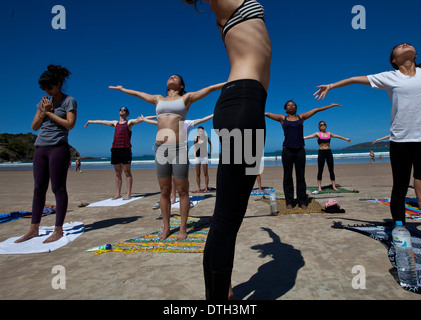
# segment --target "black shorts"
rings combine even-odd
[[[131,148],[112,148],[111,151],[111,164],[115,165],[118,164],[131,164],[132,158],[132,153]]]

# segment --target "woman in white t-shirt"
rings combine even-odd
[[[314,94],[316,99],[324,99],[326,95],[330,90],[354,84],[359,84],[370,85],[372,88],[383,89],[387,91],[392,102],[392,111],[390,145],[390,159],[392,168],[393,180],[393,186],[391,198],[391,213],[394,221],[402,221],[405,225],[405,199],[409,185],[412,166],[414,167],[414,179],[421,179],[421,67],[414,62],[417,57],[416,49],[407,43],[403,43],[394,47],[391,54],[390,59],[391,64],[395,70],[372,75],[355,77],[350,78],[331,84],[318,86],[319,90]]]

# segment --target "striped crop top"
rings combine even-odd
[[[259,18],[260,19],[265,20],[265,11],[263,7],[260,3],[255,0],[245,0],[242,5],[239,6],[233,13],[224,26],[217,22],[218,25],[221,30],[222,34],[223,41],[225,42],[225,37],[227,33],[230,29],[236,25],[241,23],[247,20]]]
[[[158,118],[163,115],[174,115],[178,116],[184,120],[186,119],[187,113],[187,109],[184,102],[184,98],[180,98],[180,99],[168,101],[160,100],[159,101],[156,107],[156,111],[157,117]]]

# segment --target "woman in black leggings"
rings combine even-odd
[[[217,188],[216,201],[212,223],[205,248],[203,264],[207,299],[216,300],[225,300],[232,296],[230,289],[231,277],[234,259],[236,237],[247,209],[249,197],[257,176],[264,145],[265,125],[265,119],[264,115],[267,92],[270,80],[270,71],[272,50],[270,38],[265,25],[263,7],[255,0],[238,1],[234,0],[210,0],[210,9],[215,13],[219,29],[228,54],[231,67],[228,83],[224,86],[214,111],[214,127],[220,135],[222,148],[217,175]],[[188,4],[197,5],[200,0],[184,0]]]
[[[37,138],[35,142],[36,149],[33,158],[34,191],[32,209],[32,219],[30,229],[26,234],[15,242],[23,242],[39,235],[39,226],[46,199],[46,193],[48,189],[49,181],[51,179],[52,190],[56,199],[56,219],[55,228],[53,234],[43,242],[45,243],[57,241],[63,236],[63,226],[66,214],[68,203],[68,197],[66,185],[68,169],[71,157],[68,141],[68,132],[75,127],[77,104],[75,99],[63,93],[62,88],[65,79],[69,77],[71,73],[65,68],[54,65],[49,65],[48,70],[43,73],[39,80],[40,88],[46,92],[49,97],[43,97],[40,103],[38,104],[36,113],[32,123],[32,129],[36,131],[40,130]]]
[[[318,187],[318,191],[322,191],[321,183],[324,167],[325,162],[327,163],[333,190],[337,191],[335,183],[334,164],[333,155],[330,146],[331,138],[336,138],[341,139],[347,141],[351,144],[351,139],[347,138],[334,134],[330,132],[326,132],[327,126],[324,121],[319,121],[319,131],[311,135],[304,137],[304,139],[318,138],[317,139],[319,147],[318,156],[318,172],[317,177]]]
[[[287,209],[292,209],[294,204],[293,169],[295,165],[296,177],[297,199],[299,207],[303,209],[307,209],[307,200],[305,176],[305,172],[306,156],[304,146],[303,125],[304,121],[310,118],[317,113],[341,105],[337,104],[333,104],[326,106],[312,109],[312,110],[297,115],[297,106],[294,101],[290,100],[284,106],[287,115],[280,114],[266,113],[266,117],[281,123],[283,128],[285,139],[283,144],[282,157],[284,172],[283,186],[284,190]]]
[[[405,199],[410,181],[412,166],[414,170],[414,179],[421,179],[421,65],[416,63],[417,53],[415,47],[407,43],[402,43],[393,48],[390,55],[390,63],[394,70],[365,76],[352,77],[334,83],[318,86],[318,91],[314,94],[316,99],[324,99],[330,90],[354,84],[362,84],[387,91],[392,103],[392,111],[390,145],[390,160],[392,169],[393,183],[391,198],[391,214],[394,221],[402,221],[405,225]]]

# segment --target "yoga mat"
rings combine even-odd
[[[313,194],[320,194],[339,193],[359,193],[359,191],[357,190],[350,190],[340,187],[337,186],[338,191],[333,190],[331,186],[324,186],[323,188],[322,186],[322,191],[318,191],[318,187],[307,187],[307,190]]]
[[[177,234],[182,219],[178,216],[175,216],[170,219],[171,234],[167,239],[163,241],[158,238],[161,233],[163,228],[161,228],[148,234],[133,238],[120,243],[112,244],[110,250],[105,250],[105,245],[86,250],[96,254],[100,254],[108,252],[122,252],[126,253],[141,252],[153,252],[196,253],[202,253],[205,245],[210,226],[211,217],[189,217],[187,227],[188,238],[182,241],[176,241]]]
[[[285,199],[277,199],[277,206],[278,214],[276,215],[300,214],[315,213],[325,213],[321,211],[324,209],[316,200],[312,198],[310,203],[308,203],[307,208],[306,210],[302,209],[298,206],[296,206],[291,209],[286,209],[286,203]],[[269,199],[263,198],[265,199],[259,199],[255,201],[261,201],[267,203],[270,207],[270,199]],[[269,214],[269,207],[267,210]]]
[[[5,241],[0,243],[0,254],[27,254],[51,252],[60,248],[68,244],[73,241],[77,238],[84,233],[84,226],[82,222],[79,222],[65,223],[63,227],[64,234],[62,238],[54,242],[45,244],[43,242],[52,234],[54,230],[54,226],[48,227],[39,227],[39,236],[26,241],[21,243],[15,243],[13,242],[23,236],[9,238],[9,239]]]
[[[190,196],[190,200],[191,206],[190,206],[191,208],[195,206],[200,202],[207,198],[204,196]],[[180,199],[178,198],[176,198],[176,202],[170,206],[172,207],[170,208],[180,208]]]
[[[129,200],[123,200],[123,197],[120,197],[122,198],[116,200],[112,200],[112,198],[97,202],[88,205],[85,207],[115,207],[124,205],[137,200],[143,198],[143,196],[134,196]]]
[[[392,232],[394,227],[392,225],[388,225],[374,224],[346,226],[339,222],[333,222],[332,228],[349,230],[357,232],[370,237],[378,241],[383,244],[386,248],[388,252],[388,257],[391,264],[396,270],[396,253],[392,238]],[[410,232],[411,236],[411,240],[415,256],[416,268],[418,272],[419,280],[421,284],[421,231],[418,230],[407,225],[406,229]],[[416,293],[421,294],[421,286],[417,287],[405,287],[401,286],[406,290]]]
[[[413,206],[412,204],[417,204],[418,200],[415,198],[406,198],[405,201],[405,215],[407,219],[417,220],[421,220],[421,210],[418,208]],[[390,198],[386,199],[370,199],[366,200],[369,201],[379,203],[386,205],[390,207]]]
[[[251,195],[270,195],[272,188],[270,187],[265,187],[261,189],[263,190],[263,192],[259,191],[259,188],[254,188],[251,193]],[[277,193],[277,195],[284,195],[281,193]]]

